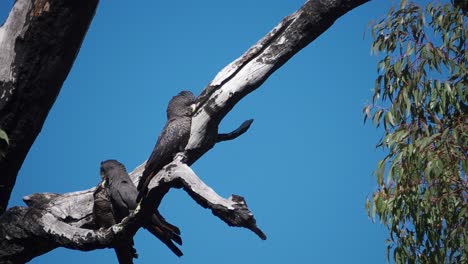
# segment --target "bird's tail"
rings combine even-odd
[[[139,203],[144,195],[146,194],[147,190],[147,188],[145,187],[140,187],[142,188],[137,190],[139,190],[138,193],[137,197],[136,202]]]
[[[132,241],[126,244],[120,244],[114,247],[118,260],[119,264],[133,264],[133,258],[138,258],[138,254],[133,246],[133,240],[130,240]]]
[[[144,196],[145,196],[148,190],[148,186],[149,182],[148,182],[154,175],[154,173],[149,174],[151,175],[146,175],[146,169],[143,173],[137,186],[138,193],[136,201],[139,203],[143,197]]]
[[[169,223],[160,215],[158,211],[152,215],[150,222],[144,226],[145,228],[159,239],[175,254],[179,257],[183,255],[182,251],[174,244],[175,241],[178,245],[182,245],[182,240],[180,236],[180,232],[179,228]]]

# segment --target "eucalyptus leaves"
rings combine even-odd
[[[466,88],[468,82],[466,40],[468,33],[467,14],[452,4],[428,4],[425,8],[402,0],[398,9],[391,9],[386,17],[373,25],[372,30],[373,39],[372,52],[384,54],[377,66],[378,76],[376,80],[372,103],[363,108],[365,119],[370,118],[376,126],[383,125],[385,134],[377,146],[388,150],[388,155],[379,162],[375,172],[378,186],[370,199],[366,203],[367,210],[372,219],[378,218],[389,230],[387,253],[387,260],[392,255],[395,263],[468,263],[468,180],[466,174],[468,167],[467,155],[468,151],[468,121],[467,108],[468,96]]]

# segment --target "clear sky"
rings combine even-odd
[[[179,259],[158,240],[142,229],[135,236],[135,245],[140,256],[134,263],[206,263],[385,263],[385,228],[368,220],[365,208],[365,198],[375,189],[375,179],[371,174],[383,153],[374,147],[383,132],[368,124],[363,126],[362,108],[371,97],[376,71],[377,58],[370,55],[370,33],[364,35],[369,21],[385,15],[392,1],[374,0],[343,16],[326,32],[294,57],[233,109],[221,124],[220,132],[230,131],[249,118],[255,119],[251,129],[237,140],[219,144],[192,166],[198,176],[225,198],[234,193],[244,196],[259,225],[269,238],[264,242],[246,229],[229,227],[207,210],[200,207],[182,190],[173,190],[165,198],[160,208],[166,219],[181,228],[184,242],[182,249],[185,255]],[[49,115],[18,176],[9,206],[23,205],[22,196],[37,192],[53,192],[60,193],[87,189],[99,183],[99,165],[101,160],[118,159],[131,171],[148,157],[165,122],[165,110],[170,97],[187,88],[198,95],[219,70],[242,54],[276,25],[280,20],[300,7],[305,0],[273,1],[269,0],[207,1],[130,1],[114,0],[101,2],[75,63]],[[30,263],[117,263],[115,255],[111,249],[83,252],[59,248],[35,259]],[[0,20],[5,20],[13,0],[1,0],[0,5]]]

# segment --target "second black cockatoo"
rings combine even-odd
[[[136,209],[137,204],[136,200],[138,192],[136,187],[133,183],[124,165],[115,160],[102,161],[100,169],[101,176],[105,182],[105,184],[110,200],[114,217],[116,223],[118,223]],[[182,246],[182,241],[180,237],[180,230],[176,227],[165,221],[163,217],[156,212],[143,224],[143,227],[157,237],[178,256],[182,256],[183,254],[173,241]]]
[[[93,194],[94,199],[93,210],[93,215],[96,225],[100,228],[108,228],[117,223],[116,217],[114,213],[110,197],[107,186],[106,181],[103,179],[96,189]],[[133,264],[133,258],[137,258],[136,250],[133,247],[134,243],[132,238],[125,241],[121,241],[114,247],[118,260],[120,264]]]

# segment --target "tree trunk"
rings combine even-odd
[[[63,0],[17,0],[6,21],[0,29],[0,128],[8,134],[10,144],[4,158],[0,159],[0,214],[5,211],[18,173],[29,150],[40,131],[47,116],[72,66],[97,7],[98,0],[85,0],[81,1]]]
[[[294,55],[324,32],[340,17],[349,11],[370,0],[346,0],[324,1],[310,0],[296,12],[286,17],[270,32],[239,58],[224,68],[204,90],[197,99],[197,108],[192,120],[191,134],[189,142],[184,151],[180,153],[153,178],[149,186],[150,190],[138,209],[119,224],[108,230],[93,230],[92,207],[92,189],[80,192],[61,194],[35,194],[24,198],[29,207],[14,207],[5,212],[0,218],[0,261],[28,260],[60,246],[80,250],[90,250],[108,247],[121,236],[134,235],[146,214],[159,205],[162,198],[171,188],[182,188],[203,207],[211,209],[213,213],[229,225],[248,228],[261,238],[266,239],[262,231],[256,226],[256,222],[242,197],[235,195],[227,199],[223,199],[201,181],[188,166],[192,164],[218,142],[235,139],[249,128],[252,120],[245,121],[236,131],[225,134],[218,134],[218,125],[227,113],[245,96],[257,88],[277,69],[287,62]],[[35,106],[30,111],[38,111],[44,96],[49,98],[48,103],[52,104],[58,92],[58,87],[53,94],[47,93],[50,98],[42,94],[38,97],[22,97],[21,102],[27,99],[26,107]],[[27,75],[23,78],[38,78],[40,84],[47,83],[48,90],[51,82],[60,86],[64,79],[47,81],[41,75],[35,76]],[[144,166],[143,164],[130,174],[136,184]],[[81,9],[74,11],[86,13],[90,20],[96,6],[91,4],[87,7],[93,11],[85,12]],[[17,137],[14,128],[1,127],[13,136]],[[17,85],[12,88],[13,93],[29,88]],[[26,246],[32,243],[39,245],[35,250]],[[50,77],[47,70],[38,69],[40,73]],[[17,119],[23,115],[12,110]],[[44,119],[50,106],[46,110],[42,109]],[[87,30],[78,26],[83,34]],[[69,45],[62,40],[59,45]],[[67,23],[78,23],[79,19]],[[62,74],[64,78],[69,68]],[[0,116],[4,120],[5,111]],[[8,83],[14,84],[16,79]],[[56,63],[55,59],[47,58]],[[24,152],[26,156],[28,146]]]

